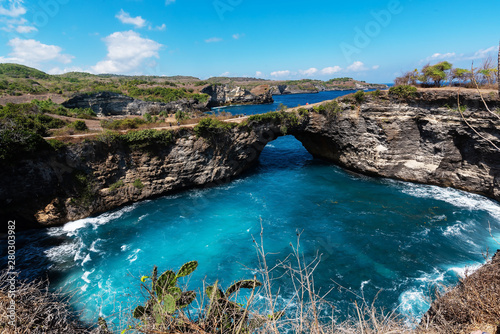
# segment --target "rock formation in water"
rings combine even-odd
[[[344,99],[334,108],[302,110],[300,114],[276,113],[268,117],[257,116],[244,125],[227,130],[208,129],[202,137],[197,137],[193,130],[185,129],[178,132],[170,144],[160,144],[153,142],[128,143],[122,140],[104,139],[69,145],[57,151],[46,152],[33,159],[9,163],[1,167],[0,174],[3,184],[0,190],[0,214],[4,220],[16,219],[18,228],[55,225],[104,212],[123,205],[189,188],[215,185],[229,181],[256,163],[265,145],[280,136],[287,134],[295,136],[311,154],[358,173],[455,188],[485,195],[500,201],[500,152],[466,124],[457,108],[456,94],[448,91],[425,90],[408,99],[393,97],[384,92],[379,97],[365,94],[366,100],[359,105],[354,99]],[[500,148],[500,118],[486,111],[478,96],[472,93],[462,94],[462,105],[468,106],[464,114],[474,129]],[[485,97],[492,109],[499,107],[500,103],[496,95]]]
[[[79,94],[61,104],[65,107],[70,108],[91,108],[96,114],[105,116],[128,115],[143,115],[146,113],[156,115],[163,111],[170,113],[174,113],[180,110],[182,111],[197,110],[208,111],[207,102],[200,102],[194,99],[181,99],[177,101],[167,103],[153,102],[148,102],[132,98],[121,94],[110,92],[101,92],[89,94]]]
[[[244,89],[238,86],[234,87],[226,84],[214,84],[204,88],[201,92],[207,94],[211,97],[207,107],[213,107],[242,104],[261,104],[272,103],[274,102],[270,88],[268,85],[261,85],[256,87],[251,90]]]

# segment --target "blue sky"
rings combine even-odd
[[[288,79],[313,78],[325,80],[336,77],[347,76],[372,82],[391,82],[401,72],[446,59],[458,67],[470,67],[473,60],[479,66],[485,57],[492,55],[495,60],[500,36],[500,21],[494,17],[500,10],[500,0],[471,1],[383,0],[336,1],[330,0],[289,1],[254,0],[0,0],[0,62],[13,62],[28,65],[53,74],[74,71],[102,73],[161,75],[188,75],[204,78],[215,76],[247,76],[271,79]]]

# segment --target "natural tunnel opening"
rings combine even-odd
[[[289,169],[294,169],[301,168],[313,162],[314,158],[306,149],[299,140],[298,140],[292,135],[287,135],[285,136],[281,136],[267,144],[260,155],[257,167],[260,172],[270,172],[274,170]]]

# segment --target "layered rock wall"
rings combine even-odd
[[[208,106],[210,107],[214,107],[238,104],[260,104],[273,103],[272,93],[268,85],[261,85],[249,91],[240,87],[233,87],[229,85],[222,85],[213,85],[206,87],[201,92],[207,94],[211,97]]]
[[[130,115],[143,115],[146,113],[156,115],[163,111],[170,113],[174,113],[178,111],[200,110],[204,111],[208,110],[207,106],[207,102],[200,102],[194,99],[181,99],[170,103],[150,102],[140,100],[116,93],[108,92],[102,92],[91,94],[81,94],[74,97],[63,103],[63,106],[70,108],[91,108],[96,114],[105,116]]]

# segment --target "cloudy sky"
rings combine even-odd
[[[473,61],[477,66],[489,55],[496,57],[500,35],[500,20],[494,17],[500,10],[500,0],[469,1],[457,0],[369,0],[347,1],[323,0],[298,1],[238,0],[0,0],[0,62],[21,63],[53,74],[74,71],[100,73],[162,75],[188,75],[204,78],[215,76],[248,76],[275,79],[317,78],[325,80],[336,77],[348,76],[373,82],[391,82],[401,72],[446,59],[458,66],[470,68]]]

